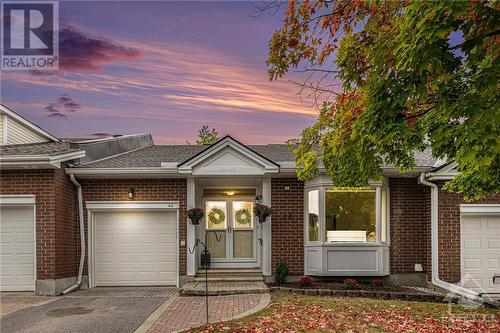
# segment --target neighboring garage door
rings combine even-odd
[[[0,291],[34,291],[35,281],[35,261],[34,228],[34,208],[32,205],[26,206],[10,206],[0,205],[0,235],[1,239],[0,250]]]
[[[461,247],[462,275],[464,286],[477,292],[496,293],[500,293],[500,215],[493,215],[462,215],[462,242]],[[494,282],[494,275],[498,276]]]
[[[177,213],[173,211],[139,211],[115,212],[94,212],[94,286],[143,286],[166,285],[176,285],[177,277],[177,220]]]

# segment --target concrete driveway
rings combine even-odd
[[[20,295],[12,295],[2,296],[2,302],[10,311],[6,310],[0,319],[0,329],[2,333],[19,332],[34,333],[82,332],[134,332],[146,319],[153,312],[170,297],[176,295],[176,290],[171,288],[96,288],[95,289],[78,291],[63,297],[47,297]]]

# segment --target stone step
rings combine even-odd
[[[195,282],[204,282],[206,278],[205,271],[208,277],[208,281],[212,282],[216,282],[218,281],[222,282],[259,281],[264,281],[264,279],[261,270],[257,268],[241,269],[217,269],[199,270],[197,274],[194,279]]]
[[[208,295],[212,296],[219,295],[246,294],[255,294],[268,293],[269,289],[266,284],[261,281],[255,282],[250,282],[218,282],[208,283]],[[180,296],[205,296],[205,283],[201,282],[193,282],[186,284],[179,289]]]
[[[216,281],[225,282],[229,282],[260,281],[264,281],[264,277],[262,275],[260,276],[226,276],[228,275],[220,276],[211,276],[209,275],[207,279],[210,282],[218,282]],[[197,275],[194,279],[195,282],[204,282],[206,279],[204,275]]]
[[[262,271],[258,268],[244,268],[240,269],[226,268],[211,268],[207,270],[208,274],[208,275],[225,274],[231,275],[232,274],[255,274],[262,275]],[[205,270],[203,269],[199,269],[197,274],[205,274]]]

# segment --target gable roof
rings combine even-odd
[[[170,163],[178,165],[186,161],[206,149],[207,145],[154,145],[116,156],[86,164],[79,166],[82,168],[144,168],[161,167],[161,163]],[[260,155],[276,164],[287,163],[294,163],[294,156],[288,149],[287,144],[271,144],[267,145],[248,145],[246,146]]]
[[[2,104],[0,104],[0,113],[4,114],[25,126],[26,127],[33,132],[47,139],[47,140],[56,142],[60,141],[59,139],[41,128],[37,125],[26,119],[20,115],[10,109],[6,106]]]

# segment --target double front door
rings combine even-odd
[[[217,199],[205,201],[205,222],[207,237],[207,246],[210,253],[213,266],[217,267],[217,263],[233,263],[238,264],[256,262],[256,240],[255,223],[253,213],[253,201],[249,199],[236,199]]]

